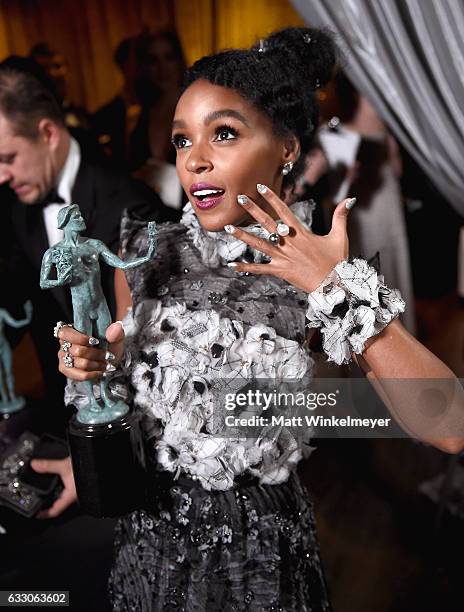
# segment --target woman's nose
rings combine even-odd
[[[203,151],[198,147],[192,147],[191,151],[186,160],[186,169],[190,172],[197,174],[209,171],[212,169],[213,165],[212,163]]]

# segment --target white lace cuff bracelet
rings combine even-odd
[[[405,310],[405,303],[397,289],[390,289],[384,283],[384,277],[364,260],[355,258],[350,262],[345,260],[338,263],[317,289],[308,294],[308,308],[306,314],[308,321],[307,327],[320,328],[323,340],[323,350],[328,356],[328,360],[340,364],[351,362],[351,352],[362,354],[367,339],[378,334],[395,318]]]

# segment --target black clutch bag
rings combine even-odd
[[[32,517],[42,509],[50,506],[62,490],[63,486],[60,477],[55,474],[39,474],[31,468],[30,463],[31,459],[62,459],[69,455],[68,448],[65,441],[46,433],[40,437],[26,431],[14,444],[7,449],[0,458],[0,504],[28,518]]]

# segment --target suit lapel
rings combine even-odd
[[[21,207],[19,210],[24,213],[25,217],[26,243],[30,251],[30,255],[36,267],[40,268],[43,256],[49,245],[42,211],[42,207],[32,205],[30,206],[18,203],[17,206]]]

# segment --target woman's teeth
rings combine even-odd
[[[224,190],[219,190],[203,189],[205,190],[200,190],[196,191],[193,195],[197,198],[201,200],[206,199],[210,196],[215,195],[222,195],[224,192]]]

